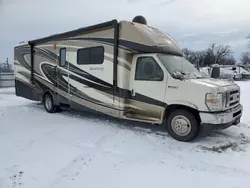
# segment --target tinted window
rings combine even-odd
[[[60,49],[60,57],[59,66],[65,66],[66,64],[66,50],[67,49],[64,48]]]
[[[81,65],[88,64],[102,64],[104,60],[104,47],[100,46],[102,47],[95,47],[79,49],[77,53],[77,64]]]
[[[149,57],[139,57],[137,60],[136,70],[135,79],[136,80],[140,80],[157,81],[162,81],[163,79],[163,72],[159,65],[158,64],[154,59],[155,58]]]

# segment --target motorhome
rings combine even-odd
[[[42,101],[47,112],[51,113],[58,112],[62,109],[80,109],[98,112],[118,118],[154,124],[163,126],[174,139],[187,142],[196,139],[203,126],[212,126],[223,129],[239,123],[243,109],[240,103],[240,89],[238,85],[232,82],[209,78],[204,78],[192,64],[183,57],[182,51],[177,42],[168,34],[148,25],[143,16],[137,16],[131,21],[120,21],[114,20],[30,41],[17,45],[14,49],[15,83],[16,95],[35,101]]]

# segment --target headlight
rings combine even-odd
[[[206,105],[210,111],[221,111],[225,109],[226,107],[227,101],[227,97],[226,93],[219,93],[215,94],[211,93],[207,93],[206,96],[206,97],[205,101]]]

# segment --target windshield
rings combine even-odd
[[[176,77],[189,78],[200,78],[204,77],[194,66],[193,64],[192,64],[187,60],[183,57],[174,55],[164,54],[157,54],[158,57],[162,63],[166,68],[171,75],[176,78]]]

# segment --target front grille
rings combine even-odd
[[[233,91],[229,91],[227,94],[227,105],[229,109],[233,108],[239,105],[240,101],[240,91],[238,90],[231,90]]]
[[[238,101],[236,101],[229,104],[230,108],[232,106],[236,106],[234,105],[238,104]]]
[[[237,90],[233,90],[235,91],[230,91],[230,95],[236,94],[240,92]]]

